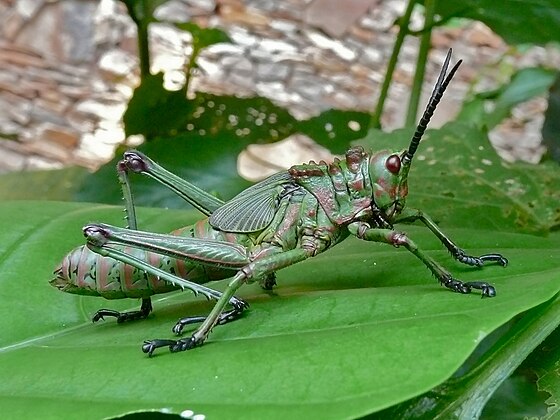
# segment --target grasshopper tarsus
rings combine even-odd
[[[240,299],[234,297],[229,301],[234,307],[233,309],[222,312],[219,317],[217,321],[217,325],[224,325],[235,320],[239,318],[243,311],[249,307],[248,303]],[[173,327],[171,331],[177,335],[181,335],[182,331],[184,327],[191,324],[200,323],[207,319],[205,316],[192,316],[181,318]]]
[[[480,290],[482,297],[496,297],[496,292],[495,287],[486,282],[475,281],[471,282],[465,282],[455,279],[450,276],[445,276],[440,279],[440,283],[453,291],[463,294],[470,294],[472,291],[472,289]]]
[[[190,336],[192,337],[176,340],[174,344],[170,345],[169,348],[172,353],[190,350],[194,348],[202,345],[204,340],[197,340],[194,336]]]
[[[481,267],[487,262],[495,262],[503,267],[507,266],[508,260],[500,254],[495,253],[489,254],[485,254],[477,257],[468,255],[461,249],[457,248],[455,252],[452,252],[453,256],[460,262],[472,266]]]
[[[185,326],[192,324],[199,323],[203,322],[206,318],[206,316],[192,316],[188,317],[185,317],[180,319],[172,328],[172,332],[177,335],[181,335],[183,330]]]
[[[198,340],[191,336],[192,337],[177,340],[161,339],[145,340],[142,346],[142,351],[147,354],[151,357],[156,349],[164,347],[168,347],[171,353],[184,351],[192,349],[203,344],[203,340]]]
[[[500,254],[494,253],[490,253],[492,254],[485,254],[480,256],[479,259],[483,261],[495,262],[503,267],[507,266],[509,262],[507,258],[504,257]]]
[[[496,295],[496,291],[494,287],[488,283],[484,282],[476,281],[472,282],[466,282],[465,285],[469,287],[474,289],[481,290],[481,296],[482,298],[487,297],[495,297]]]
[[[93,315],[92,320],[93,323],[106,319],[103,317],[113,317],[117,319],[117,323],[122,323],[135,320],[144,319],[150,314],[153,309],[151,304],[151,300],[148,296],[148,298],[143,298],[141,308],[137,310],[122,312],[110,309],[100,309]]]
[[[150,358],[151,357],[154,351],[158,348],[165,347],[169,346],[170,348],[177,343],[177,340],[161,339],[156,339],[152,340],[145,340],[142,346],[142,351],[147,354]]]

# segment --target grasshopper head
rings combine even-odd
[[[408,193],[408,189],[406,177],[403,169],[402,157],[404,153],[398,154],[394,152],[384,150],[376,153],[370,157],[369,166],[369,176],[372,183],[373,191],[373,198],[377,207],[389,218],[394,215],[399,213],[405,205],[405,200]]]

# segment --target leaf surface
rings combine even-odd
[[[0,205],[0,294],[3,304],[0,309],[0,367],[4,379],[0,385],[0,403],[7,414],[56,418],[79,415],[83,418],[100,418],[137,410],[168,409],[177,414],[188,408],[207,417],[264,418],[355,417],[384,408],[425,392],[450,377],[486,335],[516,315],[553,297],[560,287],[559,234],[551,234],[547,238],[495,231],[481,222],[480,229],[448,229],[449,235],[474,254],[500,251],[511,260],[508,268],[489,266],[479,271],[453,262],[441,245],[425,228],[404,227],[426,252],[464,280],[487,280],[497,287],[498,297],[490,299],[452,293],[435,284],[424,265],[404,250],[351,239],[322,255],[278,272],[278,287],[268,295],[256,283],[240,289],[240,296],[248,300],[252,306],[240,320],[216,328],[204,347],[181,354],[171,354],[164,349],[149,360],[139,349],[143,339],[172,338],[170,328],[180,316],[208,313],[212,305],[186,292],[157,296],[154,312],[147,320],[120,325],[110,320],[94,325],[88,320],[99,307],[122,309],[139,307],[134,300],[112,301],[60,293],[48,284],[52,270],[70,248],[83,243],[79,227],[93,220],[121,225],[121,208],[108,206],[49,202],[5,202]],[[192,212],[139,209],[140,228],[164,232],[192,222],[199,217]],[[211,283],[211,287],[223,288],[222,283]]]

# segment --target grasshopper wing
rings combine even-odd
[[[252,186],[243,191],[213,212],[208,221],[212,227],[218,230],[237,233],[248,233],[262,230],[270,224],[279,207],[281,198],[298,187],[296,187],[291,176],[286,170],[275,174]]]

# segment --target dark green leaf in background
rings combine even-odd
[[[334,154],[344,154],[348,149],[351,141],[364,137],[367,133],[371,118],[370,113],[355,111],[349,111],[330,109],[315,117],[297,123],[296,130],[301,133],[306,135],[311,138],[317,143],[327,148]]]
[[[219,43],[231,43],[232,41],[226,32],[218,28],[204,28],[192,22],[182,22],[180,23],[173,23],[176,27],[191,34],[193,38],[192,44],[194,49],[197,50]]]
[[[554,83],[550,89],[549,94],[548,106],[545,115],[545,120],[543,124],[542,132],[543,144],[547,146],[548,150],[552,157],[556,162],[560,163],[560,74],[559,72]]]
[[[560,42],[560,33],[557,29],[560,25],[560,8],[557,0],[527,0],[523,1],[513,0],[441,0],[436,3],[436,13],[445,18],[450,16],[457,17],[463,17],[481,21],[487,25],[509,44],[519,44],[526,43],[545,44],[553,41]]]
[[[123,120],[126,135],[142,134],[149,139],[159,136],[171,135],[183,130],[192,113],[194,105],[192,101],[187,100],[185,90],[169,91],[163,87],[163,73],[144,77],[141,84],[136,88],[133,95],[123,116]]]
[[[150,22],[154,21],[153,15],[156,8],[170,0],[122,0],[120,1],[126,5],[129,14],[134,21],[143,25],[146,25]]]
[[[521,69],[513,75],[510,81],[494,91],[479,93],[472,99],[464,103],[461,112],[455,119],[477,125],[478,127],[492,129],[510,115],[512,108],[537,96],[545,94],[550,88],[559,72],[538,67]],[[486,104],[490,102],[491,110],[488,112]]]
[[[209,136],[224,136],[228,135],[234,138],[238,137],[246,142],[257,143],[268,143],[280,140],[294,133],[294,127],[297,121],[286,109],[276,105],[267,98],[259,97],[241,97],[198,92],[193,100],[193,111],[189,118],[189,126],[184,127],[183,130]]]
[[[506,379],[500,388],[499,388],[485,407],[480,420],[495,420],[507,418],[509,420],[522,420],[538,415],[539,417],[545,415],[547,409],[543,401],[547,395],[541,395],[535,388],[534,381],[522,375],[512,375],[510,378]]]
[[[547,394],[546,403],[548,406],[547,413],[542,417],[545,419],[553,419],[560,414],[560,329],[557,329],[554,333],[549,336],[531,355],[524,363],[524,368],[529,369],[535,373],[537,377],[537,384],[539,392]]]

